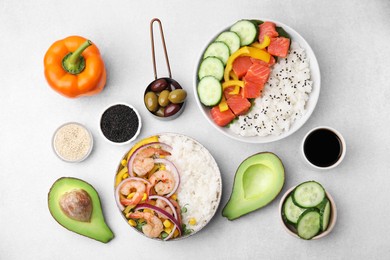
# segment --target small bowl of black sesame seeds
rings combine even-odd
[[[142,124],[141,122],[141,118],[137,110],[132,106],[128,104],[124,103],[117,103],[107,107],[103,112],[100,119],[100,131],[107,141],[114,144],[122,145],[127,144],[131,142],[136,139],[140,132]]]

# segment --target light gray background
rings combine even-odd
[[[212,1],[157,0],[151,1],[21,1],[1,0],[0,5],[0,195],[0,259],[261,259],[377,259],[390,257],[389,187],[390,181],[389,136],[390,83],[389,79],[390,1],[273,1],[222,0]],[[219,30],[243,18],[268,18],[281,21],[295,29],[308,41],[318,58],[322,77],[321,95],[313,115],[301,129],[284,140],[268,144],[243,144],[223,136],[204,119],[195,103],[192,83],[196,62],[204,45]],[[113,193],[113,179],[119,159],[131,146],[115,146],[106,142],[99,134],[99,114],[108,104],[121,101],[130,103],[140,110],[143,121],[142,138],[159,132],[177,132],[191,136],[206,146],[214,156],[221,170],[224,185],[221,206],[211,223],[203,230],[189,239],[167,243],[152,241],[133,232],[122,218],[115,204]],[[230,194],[235,171],[240,162],[248,156],[261,151],[272,151],[279,155],[286,167],[286,181],[283,191],[303,181],[314,179],[322,183],[335,199],[338,207],[338,222],[331,235],[318,241],[304,241],[289,236],[280,225],[277,213],[280,196],[269,206],[231,222],[221,216],[221,211]],[[50,89],[43,76],[43,55],[54,41],[75,34],[90,38],[100,49],[108,69],[108,80],[105,90],[97,96],[77,99],[64,98]],[[108,244],[103,244],[68,231],[57,224],[47,209],[47,194],[52,183],[61,176],[72,176],[86,180],[98,190],[107,222],[115,234],[115,238]],[[160,17],[164,26],[173,75],[188,92],[188,103],[183,115],[174,121],[164,122],[152,118],[143,107],[143,90],[153,78],[150,49],[149,22],[153,17]],[[329,125],[339,130],[345,137],[348,149],[346,158],[340,166],[327,172],[318,172],[305,165],[299,154],[300,143],[307,130],[320,125]],[[93,152],[86,162],[71,164],[60,161],[51,150],[51,137],[57,126],[69,121],[84,123],[93,132],[95,143]],[[158,59],[161,77],[167,75],[161,55]]]

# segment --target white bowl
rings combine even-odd
[[[58,127],[54,133],[52,139],[52,146],[53,150],[57,156],[57,157],[66,162],[68,162],[75,163],[84,161],[87,157],[88,158],[92,151],[94,143],[93,138],[91,131],[82,124],[77,122],[67,122]],[[55,143],[57,136],[58,131],[64,127],[69,125],[75,125],[79,126],[84,130],[86,131],[90,139],[89,142],[89,147],[87,152],[81,157],[79,159],[73,160],[66,158],[63,156],[61,154],[57,149]]]
[[[269,19],[260,19],[260,20],[273,22],[278,26],[282,27],[291,37],[295,41],[303,48],[305,49],[307,57],[310,61],[311,79],[313,83],[312,91],[309,95],[309,99],[306,104],[306,113],[292,124],[289,130],[277,136],[270,135],[266,136],[261,136],[245,137],[234,133],[227,127],[221,127],[214,123],[210,113],[210,109],[202,104],[199,99],[197,91],[198,80],[197,73],[200,64],[202,60],[203,54],[208,45],[222,32],[228,30],[230,27],[225,28],[213,36],[211,41],[206,44],[199,56],[200,57],[196,66],[194,75],[194,92],[196,101],[202,113],[209,123],[215,127],[221,133],[233,139],[244,142],[251,143],[267,143],[283,139],[297,131],[308,120],[315,108],[320,94],[320,69],[315,55],[310,46],[300,34],[290,27],[280,22]]]
[[[306,163],[312,167],[318,170],[326,170],[334,168],[340,164],[343,160],[345,156],[347,147],[346,148],[346,144],[345,140],[340,132],[333,128],[328,126],[319,126],[312,129],[306,134],[301,143],[301,155]],[[330,166],[326,167],[322,167],[312,164],[307,158],[304,152],[304,145],[305,141],[310,134],[314,131],[319,129],[327,129],[331,131],[336,134],[339,139],[341,143],[341,147],[342,151],[341,155],[337,162]]]
[[[125,145],[130,143],[135,140],[138,136],[140,132],[142,127],[142,123],[140,115],[138,111],[131,105],[127,103],[123,102],[118,102],[116,103],[110,104],[109,106],[105,107],[105,108],[101,113],[99,120],[99,131],[105,140],[112,144],[119,145]],[[137,131],[136,132],[132,138],[124,142],[115,142],[108,139],[103,133],[101,127],[101,119],[105,111],[111,107],[116,105],[122,105],[130,107],[135,113],[137,115],[138,119],[139,122]]]
[[[331,208],[331,212],[328,226],[326,230],[313,237],[311,240],[314,240],[322,238],[330,234],[334,227],[336,223],[337,219],[337,208],[334,200],[330,193],[329,194],[326,190],[325,192],[327,197],[330,203]],[[285,222],[282,215],[283,205],[285,201],[290,194],[296,187],[297,186],[294,186],[285,192],[285,193],[281,199],[279,205],[278,213],[280,221],[286,232],[293,236],[294,237],[302,239],[295,233],[295,228],[291,225]]]
[[[209,163],[215,168],[217,177],[217,189],[214,191],[216,195],[215,206],[216,206],[208,217],[198,228],[199,229],[187,235],[183,235],[179,237],[167,240],[168,241],[175,241],[184,239],[196,234],[204,229],[209,223],[215,215],[217,211],[221,201],[222,193],[222,179],[220,170],[217,163],[210,152],[200,143],[196,140],[188,136],[182,134],[174,133],[160,133],[153,136],[161,136],[178,137],[185,138],[188,140],[192,141],[194,146],[195,152],[205,152],[208,156],[210,160]],[[117,174],[125,167],[121,164],[123,160],[127,160],[128,154],[136,144],[129,149],[122,157],[115,173],[114,182],[114,195],[116,202],[118,208],[124,220],[128,223],[128,219],[124,216],[119,203],[116,197],[117,181]],[[150,239],[160,241],[164,241],[158,238],[150,238],[148,237],[140,231],[133,227],[129,225],[131,229],[144,236]],[[150,136],[144,139],[152,137]],[[189,178],[189,176],[186,177]]]

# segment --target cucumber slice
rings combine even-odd
[[[222,98],[222,86],[219,80],[212,76],[205,76],[199,81],[197,89],[198,95],[201,102],[203,104],[206,106],[214,106],[218,104]]]
[[[306,209],[301,208],[297,206],[293,203],[292,196],[291,194],[286,200],[283,206],[283,214],[286,220],[290,223],[296,225],[300,216]]]
[[[205,77],[206,76],[213,76],[219,80],[223,80],[222,79],[224,75],[224,66],[223,62],[219,59],[215,57],[208,57],[202,61],[199,68],[198,75],[199,79],[201,79]]]
[[[318,234],[320,230],[320,214],[318,209],[316,208],[311,208],[313,209],[308,209],[299,217],[297,225],[297,232],[299,237],[309,240]]]
[[[300,207],[305,208],[309,208],[318,206],[326,197],[325,191],[323,187],[318,183],[314,181],[309,181],[303,183],[299,185],[294,189],[292,198],[294,203],[295,204]]]
[[[330,202],[327,200],[324,207],[322,208],[320,212],[321,216],[320,221],[321,226],[321,230],[324,231],[327,229],[329,223],[331,211]]]
[[[203,59],[207,58],[208,57],[214,57],[218,58],[222,61],[225,66],[230,55],[230,51],[228,46],[223,42],[221,42],[215,41],[208,46],[204,54]]]
[[[237,22],[230,28],[230,31],[237,33],[241,40],[241,46],[244,46],[249,45],[257,40],[258,34],[258,26],[256,25],[252,22],[248,20],[241,20]]]
[[[230,53],[231,54],[232,54],[237,51],[240,47],[240,38],[237,33],[231,31],[227,31],[222,33],[214,40],[217,41],[223,42],[229,47]]]

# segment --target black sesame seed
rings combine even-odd
[[[137,115],[134,110],[130,107],[122,104],[118,104],[110,107],[104,112],[101,118],[100,125],[102,132],[106,138],[113,142],[120,143],[125,142],[131,139],[136,133],[138,129],[139,125],[139,119]]]

